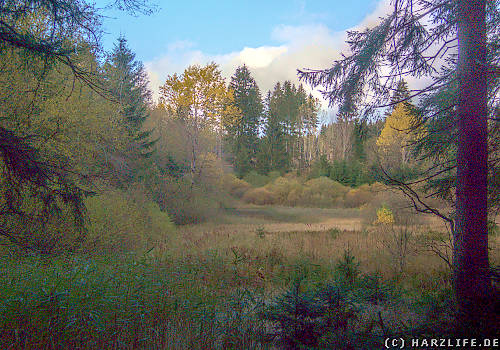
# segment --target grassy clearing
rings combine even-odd
[[[450,276],[445,263],[433,254],[418,248],[418,242],[428,228],[418,225],[411,236],[402,271],[392,243],[399,228],[367,227],[361,230],[345,229],[334,226],[335,221],[360,222],[359,211],[274,208],[250,208],[241,208],[232,219],[233,223],[212,223],[179,227],[162,246],[142,256],[132,254],[110,257],[62,257],[50,260],[34,257],[3,257],[0,262],[0,348],[65,348],[240,349],[292,348],[305,344],[321,348],[342,348],[339,344],[349,344],[358,348],[377,348],[385,335],[394,332],[406,332],[443,321],[451,302]],[[298,304],[304,305],[306,314],[290,314]],[[492,249],[492,264],[499,264],[498,250]],[[491,238],[492,247],[498,247],[498,235]],[[306,223],[300,223],[301,218],[310,218]],[[256,223],[255,212],[261,217]],[[313,223],[312,218],[323,221]],[[315,311],[314,317],[306,313]]]
[[[296,207],[274,206],[260,206],[238,203],[236,203],[237,207],[233,208],[227,208],[216,217],[212,218],[211,223],[232,224],[259,224],[282,223],[298,223],[307,224],[320,223],[332,219],[359,219],[361,210],[357,209],[333,208],[335,209],[325,208],[312,208]]]

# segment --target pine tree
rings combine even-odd
[[[258,144],[259,130],[259,125],[261,120],[263,108],[260,91],[248,68],[244,65],[237,69],[231,80],[229,87],[232,89],[234,97],[234,104],[241,112],[241,118],[235,124],[228,128],[228,134],[234,159],[235,172],[241,176],[256,168],[256,160]]]
[[[273,91],[268,94],[268,98],[266,100],[267,106],[266,110],[265,139],[265,153],[268,160],[268,165],[267,167],[269,171],[277,170],[281,172],[289,170],[290,166],[290,155],[287,151],[287,123],[284,116],[284,112],[285,107],[283,102],[284,98],[284,89],[278,81],[275,86]]]
[[[151,102],[151,92],[148,87],[149,82],[143,64],[135,59],[135,55],[130,49],[127,44],[127,40],[123,37],[119,37],[113,51],[108,58],[104,66],[104,71],[109,87],[119,104],[124,124],[129,131],[131,136],[141,143],[141,146],[146,149],[150,148],[151,144],[146,140],[149,133],[142,130],[142,127],[149,114],[148,109]]]

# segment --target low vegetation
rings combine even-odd
[[[152,249],[118,254],[124,247],[112,243],[127,242],[125,232],[133,226],[139,216],[131,217],[118,226],[124,217],[118,213],[126,206],[135,211],[134,202],[118,192],[113,194],[115,209],[102,212],[97,204],[91,205],[92,211],[107,216],[112,232],[124,235],[109,242],[107,255],[97,255],[89,249],[78,254],[51,258],[26,255],[4,255],[1,262],[0,347],[104,348],[115,347],[210,349],[215,348],[270,348],[331,347],[370,349],[379,347],[384,337],[391,334],[443,335],[447,331],[448,309],[453,302],[449,268],[443,260],[429,249],[418,248],[417,241],[439,236],[428,234],[435,225],[430,217],[427,224],[409,226],[388,224],[370,225],[358,230],[361,210],[263,207],[242,209],[226,216],[234,218],[231,223],[209,223],[172,228],[162,215],[155,215],[155,208],[144,208],[152,229],[162,224],[164,236]],[[402,228],[412,229],[403,263],[396,243]],[[342,229],[335,224],[348,220]],[[493,262],[498,262],[500,256],[492,255]],[[499,244],[497,238],[491,244]]]

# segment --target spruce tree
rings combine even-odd
[[[108,58],[104,66],[104,71],[109,88],[112,94],[118,102],[123,123],[134,140],[139,143],[144,156],[150,154],[153,143],[148,140],[149,132],[142,130],[143,125],[149,114],[148,109],[151,102],[151,92],[148,87],[148,79],[142,62],[135,60],[135,55],[127,45],[127,40],[121,36],[118,39],[112,52]]]
[[[237,174],[241,176],[256,168],[256,159],[258,147],[259,127],[262,115],[263,109],[262,101],[260,91],[247,66],[244,65],[237,68],[235,74],[231,77],[230,89],[232,89],[234,97],[234,104],[241,112],[241,119],[228,129],[229,140],[233,156],[233,163]]]
[[[146,171],[151,165],[147,159],[153,154],[155,141],[150,138],[151,130],[144,130],[143,125],[149,114],[149,107],[151,100],[151,93],[148,87],[148,79],[142,63],[135,60],[135,55],[128,46],[125,37],[119,37],[112,51],[103,66],[104,77],[107,88],[110,92],[118,110],[119,119],[122,125],[127,131],[125,138],[126,150],[122,152],[113,151],[112,157],[114,161],[110,163],[113,176],[109,179],[117,186],[125,186],[134,181],[141,181]]]
[[[283,102],[285,98],[285,87],[278,82],[275,86],[267,101],[268,105],[267,110],[265,129],[265,135],[267,148],[266,151],[269,164],[268,169],[271,171],[276,170],[281,172],[290,170],[290,155],[287,151],[288,131],[288,124],[286,120],[285,103]]]

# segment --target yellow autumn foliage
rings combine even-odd
[[[377,218],[374,222],[374,224],[392,224],[395,222],[394,217],[392,210],[391,210],[385,206],[383,206],[377,210]]]
[[[387,118],[383,129],[376,142],[376,143],[385,153],[392,149],[400,149],[402,162],[407,164],[408,158],[408,147],[411,141],[419,139],[425,135],[425,130],[421,127],[417,127],[418,122],[417,117],[411,110],[408,104],[403,103],[399,103],[391,114]]]

